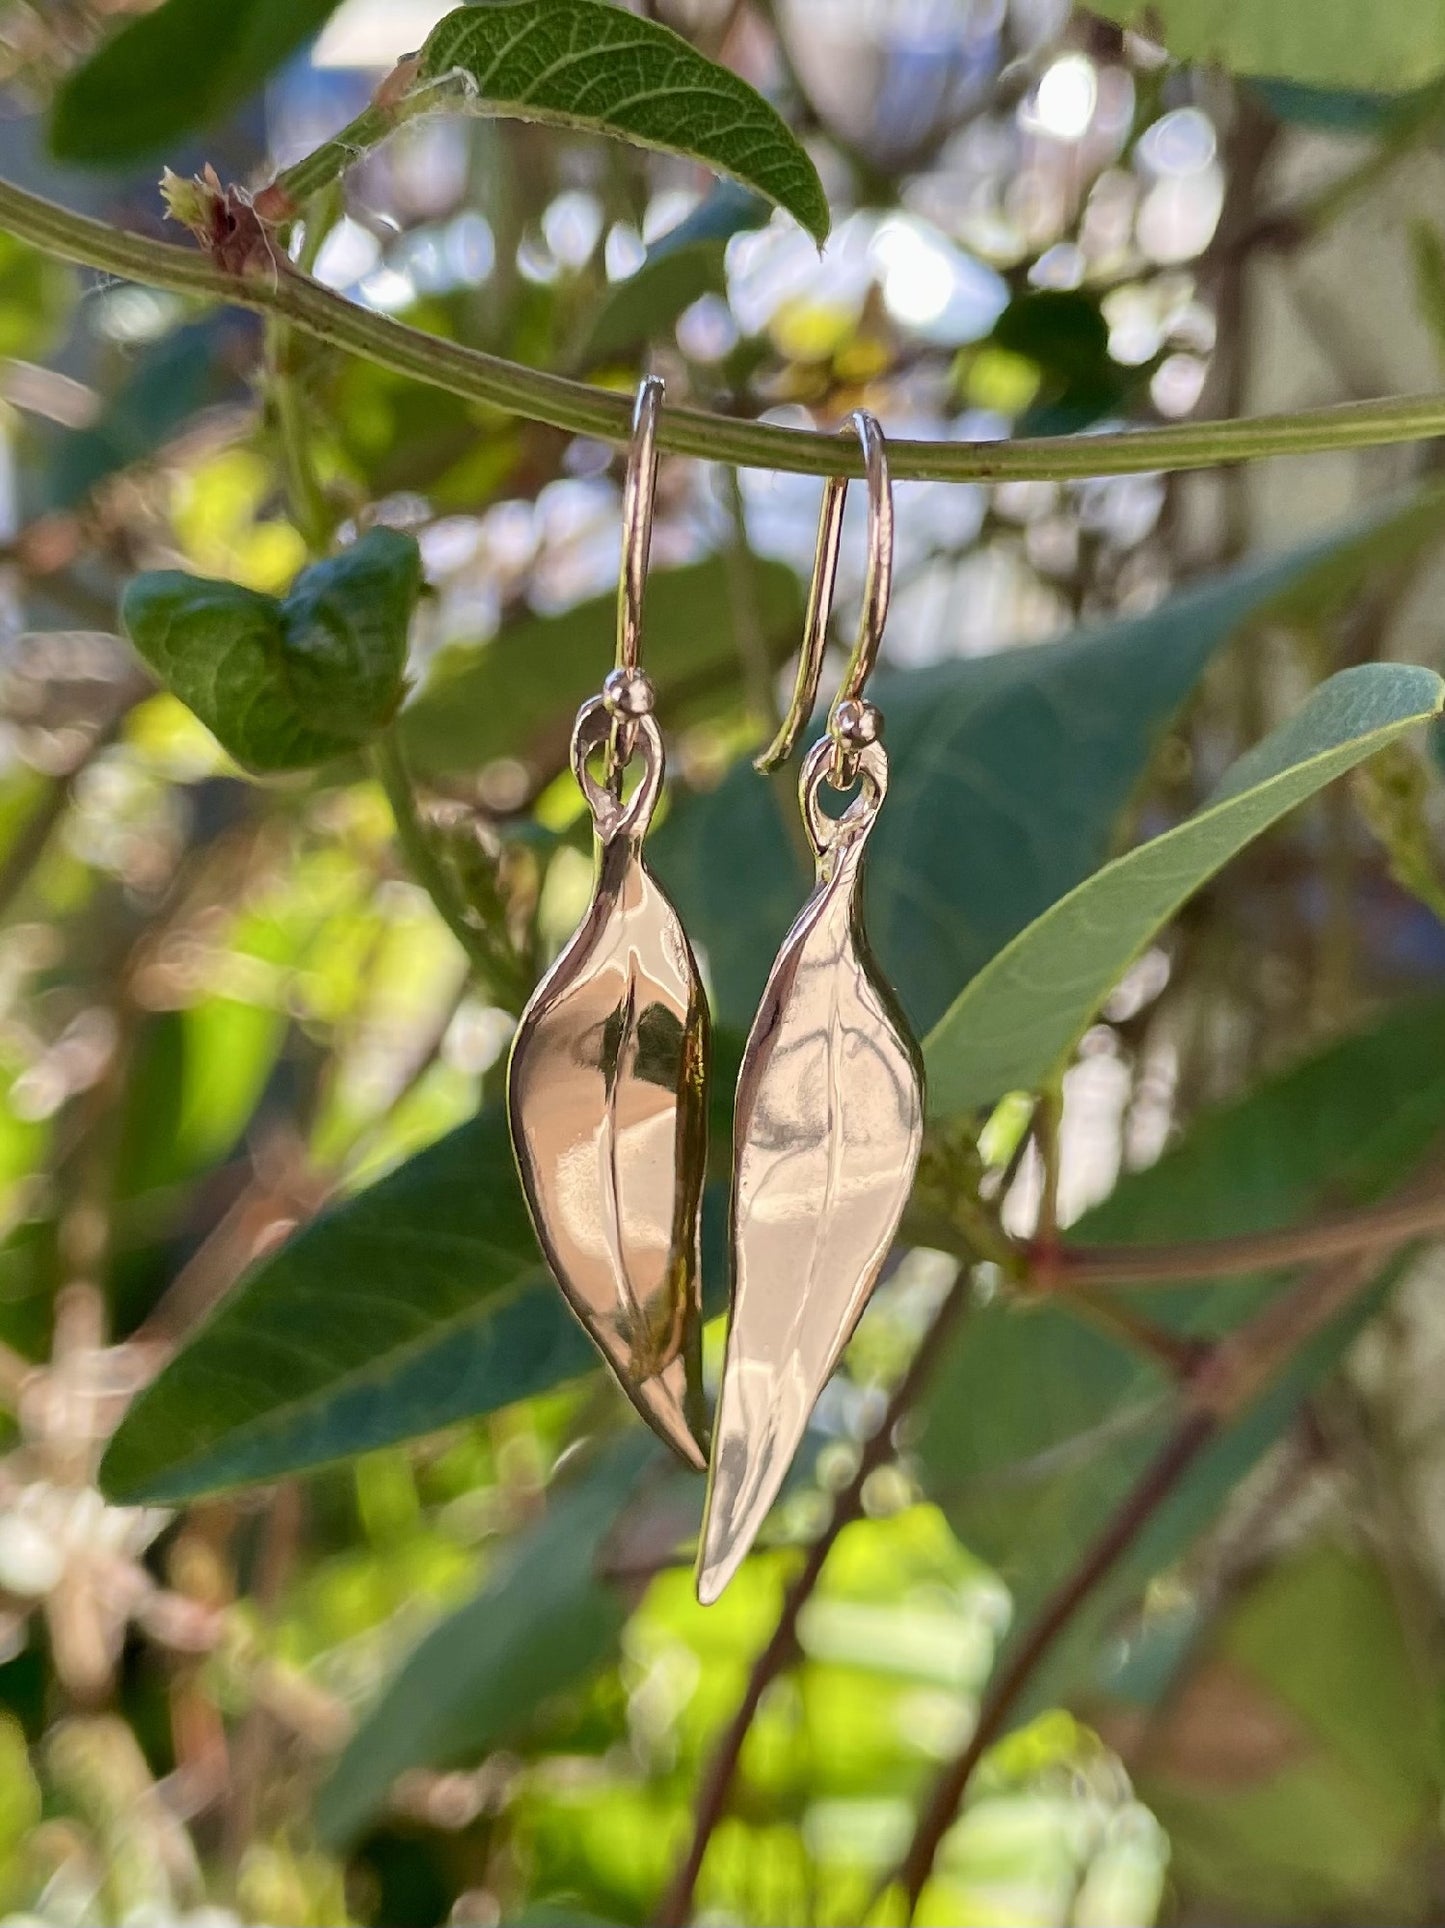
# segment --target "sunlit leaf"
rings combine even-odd
[[[1066,1058],[1108,991],[1158,930],[1199,887],[1247,843],[1333,779],[1441,711],[1445,686],[1431,670],[1391,664],[1367,664],[1341,672],[1316,689],[1297,713],[1231,767],[1210,802],[1185,823],[1115,860],[1056,903],[991,960],[964,990],[925,1042],[930,1106],[939,1117],[964,1112],[1012,1090],[1036,1088]]]
[[[422,582],[415,539],[379,526],[340,554],[303,571],[281,600],[231,583],[167,571],[144,574],[128,585],[121,607],[126,628],[137,649],[171,691],[189,705],[239,763],[262,773],[306,768],[363,745],[391,719],[403,696],[408,623]]]
[[[420,53],[415,84],[418,90],[459,72],[470,82],[467,100],[472,110],[605,133],[692,159],[736,180],[787,210],[821,243],[831,222],[826,197],[813,162],[778,114],[750,85],[700,54],[672,30],[602,0],[487,0],[452,11],[432,30]]]
[[[1091,629],[1057,643],[958,660],[877,682],[890,758],[890,791],[870,841],[867,923],[870,941],[920,1037],[940,1019],[959,990],[1016,934],[1105,860],[1118,816],[1133,794],[1163,731],[1207,664],[1228,639],[1254,618],[1317,621],[1377,567],[1387,567],[1435,540],[1442,527],[1440,496],[1427,491],[1302,546],[1191,585],[1147,614]],[[720,1020],[743,1033],[749,1027],[771,962],[811,882],[780,812],[795,806],[743,765],[707,795],[681,799],[653,841],[657,867],[708,963]]]
[[[319,1464],[495,1408],[588,1369],[594,1359],[588,1342],[565,1308],[538,1254],[517,1180],[503,1112],[495,1107],[308,1227],[253,1271],[133,1407],[107,1454],[104,1478],[116,1496],[165,1492],[173,1498],[265,1478],[284,1468]]]
[[[220,7],[211,0],[165,0],[163,5],[128,21],[62,84],[52,110],[49,133],[52,152],[62,160],[105,166],[156,156],[195,130],[215,123],[254,93],[267,76],[316,33],[341,0],[228,0]]]
[[[1399,91],[1422,83],[1445,71],[1445,45],[1438,8],[1415,0],[1381,0],[1364,11],[1352,0],[1089,0],[1090,10],[1161,40],[1177,59],[1216,64],[1236,73],[1352,90]]]

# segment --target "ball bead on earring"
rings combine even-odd
[[[618,719],[634,720],[651,714],[655,707],[655,689],[649,677],[640,669],[617,667],[605,676],[602,691],[603,701],[609,713]]]
[[[882,732],[882,720],[880,712],[872,703],[860,698],[843,698],[836,704],[830,723],[831,733],[844,752],[857,752],[880,740]]]

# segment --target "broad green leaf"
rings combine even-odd
[[[949,1348],[924,1401],[920,1453],[926,1485],[964,1541],[1014,1588],[1023,1617],[1070,1569],[1167,1434],[1173,1400],[1160,1371],[1055,1306],[1000,1301],[974,1310]],[[1445,998],[1401,1008],[1373,1030],[1344,1039],[1197,1122],[1179,1145],[1148,1170],[1128,1177],[1069,1233],[1079,1243],[1157,1242],[1248,1233],[1298,1223],[1324,1210],[1370,1202],[1402,1185],[1445,1133]],[[1348,1316],[1308,1347],[1288,1373],[1203,1456],[1137,1548],[1122,1584],[1137,1583],[1177,1556],[1216,1513],[1237,1480],[1286,1425],[1358,1327]],[[1140,1292],[1136,1302],[1150,1319],[1182,1334],[1214,1336],[1236,1324],[1278,1286],[1278,1276],[1256,1276],[1214,1284]],[[1087,1622],[1051,1677],[1076,1686],[1094,1645]]]
[[[1195,1656],[1184,1692],[1158,1718],[1139,1769],[1139,1793],[1167,1827],[1172,1847],[1171,1874],[1188,1913],[1200,1919],[1254,1918],[1401,1922],[1426,1919],[1439,1795],[1438,1687],[1401,1618],[1396,1584],[1366,1556],[1326,1543],[1306,1548],[1254,1579]]]
[[[654,1449],[645,1435],[630,1431],[579,1477],[552,1491],[543,1518],[518,1536],[474,1598],[428,1633],[387,1687],[346,1748],[318,1799],[317,1826],[323,1838],[335,1845],[351,1839],[380,1806],[398,1775],[416,1766],[441,1767],[474,1760],[525,1731],[547,1699],[585,1679],[611,1653],[626,1617],[626,1603],[594,1577],[598,1554],[621,1508]]]
[[[607,134],[692,159],[748,187],[793,215],[821,244],[830,227],[828,204],[816,167],[776,111],[748,83],[704,57],[673,31],[603,0],[488,0],[450,12],[430,33],[418,58],[415,95],[424,102],[426,89],[453,75],[465,76],[470,110]]]
[[[938,1021],[960,989],[1019,931],[1104,861],[1119,814],[1134,792],[1160,736],[1215,652],[1252,618],[1315,619],[1381,562],[1387,565],[1429,542],[1442,529],[1441,496],[1428,492],[1302,546],[1194,584],[1144,616],[1089,630],[1065,640],[880,678],[875,692],[886,718],[891,790],[869,844],[868,904],[869,939],[920,1037]],[[747,1031],[770,965],[810,883],[781,813],[793,803],[743,765],[711,793],[680,799],[651,844],[654,859],[693,939],[705,951],[721,1023]]]
[[[420,558],[414,538],[388,528],[374,528],[341,554],[303,570],[282,600],[232,584],[170,571],[146,573],[128,585],[122,604],[123,623],[137,649],[171,691],[190,707],[238,762],[258,772],[296,771],[361,747],[392,718],[403,696],[408,623],[421,585]]]
[[[198,129],[212,126],[256,91],[263,81],[322,26],[341,0],[168,0],[162,5],[127,22],[60,86],[48,128],[52,152],[61,160],[107,167],[159,155]]]
[[[558,615],[532,617],[505,628],[497,638],[475,650],[451,650],[404,715],[401,727],[411,765],[430,775],[470,771],[494,757],[532,755],[542,767],[562,767],[577,705],[597,690],[612,659],[616,595],[592,598]],[[644,608],[643,658],[666,711],[738,677],[739,654],[723,561],[715,559],[656,573],[649,580]],[[769,648],[780,660],[794,643],[802,620],[801,588],[793,572],[778,562],[757,564],[759,616]]]
[[[504,1109],[495,1104],[349,1199],[341,1201],[251,1270],[188,1345],[137,1400],[113,1439],[102,1470],[105,1487],[118,1499],[152,1498],[170,1503],[319,1466],[485,1414],[595,1370],[598,1356],[567,1308],[539,1254],[517,1180]],[[716,1311],[722,1275],[718,1212],[704,1215],[705,1274]]]
[[[612,289],[596,314],[581,359],[589,364],[619,355],[671,328],[685,309],[705,294],[727,294],[725,262],[728,242],[736,234],[762,225],[769,216],[766,202],[729,182],[723,182],[688,216],[648,249],[645,259],[635,273]]]
[[[116,1497],[163,1493],[172,1501],[356,1453],[503,1405],[586,1370],[594,1359],[588,1341],[570,1317],[538,1254],[515,1172],[503,1109],[495,1106],[316,1221],[253,1270],[134,1405],[105,1456],[104,1481]]]
[[[1445,11],[1438,0],[1381,0],[1364,10],[1353,0],[1088,0],[1090,10],[1125,26],[1133,26],[1161,41],[1177,59],[1217,64],[1234,73],[1293,81],[1319,87],[1390,92],[1415,87],[1445,71]]]
[[[1404,665],[1368,664],[1341,672],[1316,689],[1296,714],[1230,768],[1209,803],[1186,822],[1107,865],[1051,907],[991,960],[964,990],[925,1042],[930,1108],[941,1117],[963,1113],[1008,1091],[1039,1087],[1068,1055],[1112,985],[1182,904],[1246,844],[1323,786],[1441,710],[1445,686],[1434,672]]]

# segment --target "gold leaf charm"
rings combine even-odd
[[[701,1468],[698,1353],[700,1325],[699,1225],[706,1150],[705,1086],[709,1040],[707,1008],[696,964],[677,914],[646,865],[641,846],[660,790],[664,765],[660,731],[650,714],[632,723],[644,768],[639,786],[625,805],[593,779],[586,762],[614,725],[600,697],[582,706],[573,735],[572,764],[595,821],[597,874],[592,902],[580,926],[533,995],[519,1023],[510,1058],[508,1092],[514,1148],[538,1239],[562,1291],[645,1421],[691,1465]]]
[[[747,1552],[786,1475],[813,1408],[867,1304],[889,1251],[913,1183],[923,1131],[922,1061],[916,1043],[869,951],[862,925],[861,874],[864,844],[887,787],[887,758],[879,742],[857,752],[860,794],[836,822],[821,810],[817,794],[837,746],[824,737],[803,764],[801,791],[804,815],[818,860],[816,887],[779,951],[745,1050],[735,1113],[732,1211],[733,1299],[698,1572],[698,1594],[706,1605],[718,1597]]]

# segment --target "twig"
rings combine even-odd
[[[1015,1648],[1014,1653],[983,1706],[969,1743],[936,1781],[906,1853],[888,1886],[902,1885],[910,1920],[944,1837],[982,1755],[1000,1735],[1033,1674],[1073,1618],[1166,1501],[1218,1429],[1217,1423],[1207,1412],[1188,1413],[1068,1578],[1058,1587]]]
[[[862,1516],[864,1492],[870,1476],[892,1456],[896,1429],[923,1387],[966,1300],[968,1274],[965,1269],[953,1284],[921,1339],[908,1368],[892,1394],[882,1422],[863,1447],[855,1474],[835,1499],[831,1516],[789,1589],[771,1637],[755,1661],[740,1704],[721,1737],[703,1775],[695,1805],[693,1831],[689,1847],[654,1917],[654,1928],[683,1928],[689,1917],[697,1883],[710,1840],[724,1813],[744,1744],[766,1689],[793,1663],[798,1653],[797,1628],[801,1610],[814,1592],[831,1551],[844,1528]]]
[[[917,1823],[913,1839],[886,1888],[902,1885],[910,1918],[980,1758],[1002,1731],[1035,1670],[1073,1619],[1155,1515],[1202,1452],[1225,1427],[1246,1411],[1307,1341],[1338,1319],[1370,1284],[1385,1253],[1378,1247],[1314,1271],[1244,1324],[1210,1346],[1182,1391],[1183,1414],[1153,1462],[1013,1648],[1012,1654],[982,1708],[968,1744],[938,1778]]]
[[[489,981],[494,963],[481,932],[470,922],[466,905],[434,849],[418,813],[395,727],[381,731],[372,748],[371,763],[391,805],[397,836],[414,878],[424,889],[483,981]]]
[[[279,262],[240,273],[221,267],[196,250],[150,239],[57,206],[9,183],[0,182],[0,232],[10,233],[59,257],[141,283],[282,315],[307,334],[399,374],[567,431],[623,445],[629,436],[631,403],[615,393],[488,355],[364,309]],[[1445,435],[1445,392],[1226,421],[1189,422],[1120,432],[994,442],[900,439],[889,445],[894,478],[954,481],[1086,477],[1214,467],[1247,460],[1416,442]],[[787,472],[862,475],[861,452],[835,436],[742,421],[695,409],[668,408],[659,427],[658,445],[667,452]]]
[[[1034,1289],[1067,1292],[1082,1288],[1166,1285],[1287,1268],[1356,1254],[1379,1247],[1397,1247],[1417,1238],[1445,1232],[1445,1192],[1437,1189],[1427,1196],[1399,1199],[1280,1230],[1158,1245],[1062,1246],[1045,1253],[1027,1247],[1026,1255],[1033,1269],[1028,1282]]]

